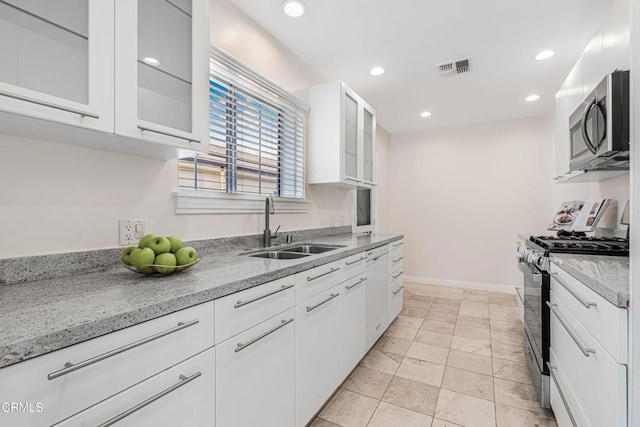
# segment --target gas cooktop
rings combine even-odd
[[[625,256],[629,256],[629,243],[627,239],[617,238],[603,238],[589,237],[567,236],[531,236],[526,245],[545,252],[545,257],[550,253],[568,253],[598,255]]]

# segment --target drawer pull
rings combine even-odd
[[[396,263],[404,259],[404,257],[402,256],[394,260],[391,261],[394,263]]]
[[[326,303],[340,295],[337,293],[335,294],[331,294],[328,298],[324,300],[319,303],[312,306],[307,306],[306,309],[307,312],[310,312],[315,309]]]
[[[180,322],[174,327],[165,331],[163,331],[140,340],[115,349],[76,364],[69,362],[65,363],[64,368],[47,375],[48,380],[52,380],[85,367],[119,354],[171,334],[199,323],[199,319],[195,319],[186,323]]]
[[[590,353],[595,354],[597,350],[593,349],[587,348],[567,324],[560,314],[556,308],[558,304],[552,304],[547,301],[546,303],[547,305],[574,341],[584,355],[585,357],[589,357]]]
[[[202,375],[201,372],[197,372],[189,377],[182,375],[179,376],[180,382],[177,383],[127,410],[101,424],[97,427],[109,427],[122,420],[132,414],[165,396],[179,388],[196,379]]]
[[[349,266],[357,263],[361,261],[366,260],[366,257],[360,257],[359,259],[349,262],[345,262],[345,265]]]
[[[554,372],[558,367],[553,366],[547,361],[547,367],[548,365],[550,375],[554,382],[561,398],[566,409],[573,426],[578,427],[576,422],[566,399]]]
[[[294,318],[286,320],[281,320],[281,323],[275,327],[256,337],[245,343],[238,343],[234,351],[237,353],[248,347],[253,344],[280,329],[290,323],[294,321]]]
[[[185,140],[189,142],[201,143],[201,141],[194,139],[177,135],[154,129],[138,125],[138,129],[142,131],[146,131],[163,135],[179,139]]]
[[[253,298],[246,301],[238,301],[234,304],[234,308],[239,308],[249,304],[270,296],[286,290],[294,287],[293,283],[290,285],[282,285],[280,288],[262,295]]]
[[[392,275],[392,278],[395,279],[397,278],[405,272],[402,270],[400,271],[395,275]]]
[[[596,307],[598,303],[586,301],[569,286],[557,273],[552,273],[553,278],[569,292],[573,296],[585,307],[588,309],[591,307]]]
[[[521,293],[519,288],[517,287],[515,287],[516,292],[521,302],[524,304],[524,299]]]
[[[4,91],[0,91],[0,95],[11,98],[20,100],[39,105],[75,114],[84,117],[88,117],[96,119],[99,119],[99,115],[92,113],[79,110],[40,100]]]
[[[393,295],[397,295],[404,287],[403,285],[400,285],[398,289],[396,291],[392,291]]]
[[[348,290],[352,289],[362,283],[366,281],[367,280],[366,276],[365,278],[361,278],[359,281],[354,284],[349,286],[345,286],[345,289]]]
[[[392,245],[394,247],[398,247],[404,244],[404,242],[400,242]]]
[[[333,273],[338,271],[341,269],[338,267],[336,268],[332,268],[328,271],[312,277],[310,276],[307,277],[307,281],[309,282]]]

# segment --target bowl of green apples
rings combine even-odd
[[[151,234],[146,234],[139,242],[137,246],[128,247],[122,252],[120,260],[123,267],[135,272],[151,276],[163,276],[185,270],[198,263],[201,259],[193,247],[184,247],[181,239],[175,236],[165,237],[158,236]]]

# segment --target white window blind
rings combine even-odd
[[[294,198],[304,198],[304,149],[305,119],[308,107],[299,100],[249,69],[224,52],[214,49],[210,59],[209,118],[210,149],[208,155],[200,155],[179,159],[179,187],[184,189],[224,191],[228,193],[243,193]]]

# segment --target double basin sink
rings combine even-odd
[[[309,244],[298,245],[285,248],[277,248],[257,253],[249,254],[247,256],[271,259],[297,259],[306,257],[311,255],[318,254],[344,247],[344,245],[316,244],[311,243]]]

